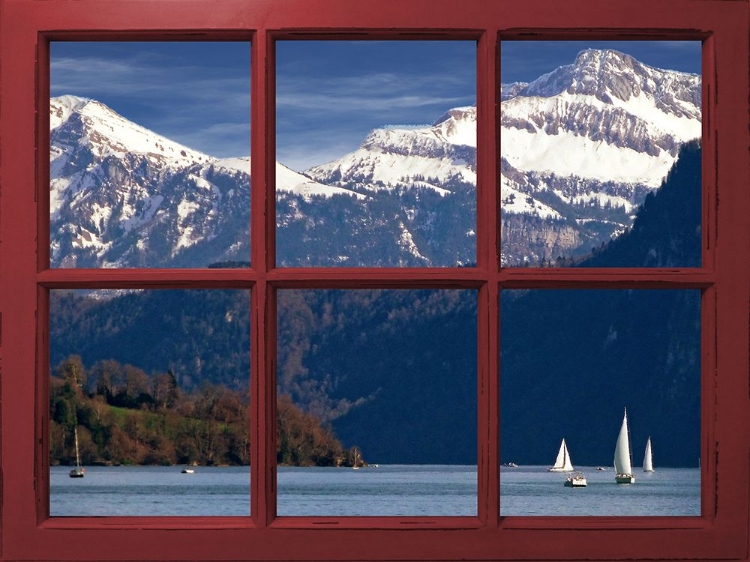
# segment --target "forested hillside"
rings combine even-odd
[[[694,466],[699,454],[700,420],[700,291],[535,291],[503,291],[501,308],[501,454],[503,462],[551,464],[562,437],[567,439],[575,464],[609,464],[624,407],[628,408],[635,451],[652,435],[656,464]],[[357,444],[371,463],[476,463],[476,291],[283,290],[278,293],[278,389],[302,410],[329,424],[346,448]],[[87,366],[111,358],[138,366],[149,374],[171,371],[185,393],[200,390],[200,380],[246,390],[249,378],[249,298],[247,292],[153,290],[98,301],[56,291],[52,300],[51,350],[53,365],[72,354],[80,354]],[[687,144],[664,186],[646,199],[630,231],[595,252],[576,266],[695,266],[701,263],[700,147]]]
[[[75,464],[75,431],[83,465],[101,464],[106,465],[139,464],[159,465],[190,464],[210,466],[250,464],[250,419],[249,396],[247,392],[207,383],[188,394],[182,391],[171,371],[150,376],[137,367],[112,360],[99,361],[87,369],[79,356],[73,355],[58,364],[51,379],[50,392],[50,459],[52,464]],[[349,466],[355,461],[354,451],[345,451],[328,425],[322,425],[316,417],[297,408],[286,395],[279,400],[277,461],[281,464],[300,466]]]

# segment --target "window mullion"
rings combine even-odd
[[[499,244],[499,160],[500,87],[498,29],[487,29],[478,42],[477,61],[477,266],[493,271],[497,270],[500,255]]]
[[[274,167],[275,158],[274,95],[274,65],[272,41],[264,29],[259,29],[252,40],[251,165],[252,188],[251,193],[251,264],[258,278],[252,294],[251,320],[253,339],[251,354],[252,375],[251,390],[251,516],[258,527],[266,527],[275,515],[275,377],[273,360],[275,345],[275,308],[267,279],[267,272],[275,266],[275,204]]]
[[[499,210],[498,203],[499,175],[499,103],[500,94],[498,29],[493,28],[485,30],[477,44],[477,266],[487,272],[487,283],[479,290],[477,312],[478,332],[477,350],[478,356],[477,428],[478,464],[478,513],[480,520],[490,527],[497,527],[499,511],[499,436],[498,393],[499,375],[498,371],[499,337],[498,309],[499,303],[496,279],[499,261]]]

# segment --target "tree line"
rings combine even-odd
[[[249,392],[207,383],[189,393],[181,390],[172,371],[150,375],[138,367],[109,359],[99,361],[87,369],[79,355],[70,355],[55,367],[50,377],[50,461],[54,466],[75,464],[75,439],[77,434],[79,453],[83,465],[160,465],[193,464],[211,466],[250,464],[250,415]],[[278,401],[277,430],[277,460],[279,464],[301,466],[351,466],[357,456],[354,450],[345,450],[328,425],[323,425],[317,417],[298,408],[287,395],[281,395]]]

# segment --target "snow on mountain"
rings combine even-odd
[[[616,50],[591,50],[581,51],[573,64],[561,67],[529,84],[517,83],[502,86],[501,135],[502,157],[516,168],[525,171],[586,178],[603,182],[611,181],[656,188],[673,164],[680,144],[701,135],[700,100],[701,76],[652,68]],[[441,190],[440,184],[457,177],[475,183],[476,111],[474,107],[455,108],[429,127],[413,129],[376,129],[367,136],[358,150],[332,162],[311,168],[308,173],[319,181],[370,189],[405,185],[416,177],[430,177],[439,181],[427,183],[434,189]]]
[[[358,150],[332,162],[308,169],[305,173],[320,182],[362,190],[384,189],[417,185],[444,194],[452,192],[446,185],[455,180],[468,183],[476,183],[476,107],[462,107],[451,110],[429,127],[417,128],[389,128],[377,129],[368,134]]]
[[[654,188],[659,185],[674,162],[679,145],[701,136],[701,76],[657,69],[640,63],[631,57],[613,50],[587,50],[580,53],[573,64],[561,67],[521,88],[502,104],[502,155],[515,167],[523,170],[569,176],[573,175],[604,181],[645,185]]]
[[[631,56],[612,49],[588,49],[580,52],[572,64],[559,67],[528,84],[523,91],[523,95],[530,96],[551,97],[562,93],[590,95],[606,103],[628,102],[633,98],[641,98],[664,114],[700,120],[701,80],[699,75],[655,68],[642,63]],[[657,114],[650,113],[651,118]]]
[[[516,231],[504,231],[506,242],[516,236],[529,238],[529,229],[548,228],[550,221],[572,221],[570,227],[554,226],[555,235],[536,233],[535,238],[554,241],[547,251],[568,253],[576,246],[619,234],[629,226],[635,210],[649,191],[658,188],[675,161],[680,145],[701,135],[701,76],[653,68],[617,51],[591,49],[580,52],[572,64],[563,66],[531,82],[501,85],[501,187],[502,211],[506,221],[513,215],[535,220],[533,227],[519,223]],[[358,150],[331,162],[309,169],[306,173],[320,182],[358,190],[428,188],[443,195],[452,194],[457,183],[476,184],[476,110],[473,106],[452,109],[429,127],[377,129],[367,135]],[[517,253],[504,253],[505,264],[527,259],[519,241]],[[609,218],[591,209],[614,209]]]
[[[247,245],[240,234],[249,232],[249,169],[245,172],[218,167],[216,159],[175,142],[127,120],[100,102],[73,96],[62,96],[50,100],[50,184],[51,260],[54,267],[89,267],[164,266],[176,260],[189,249],[206,242],[221,241],[228,245],[219,255],[231,259],[248,256]],[[229,224],[235,229],[234,233],[222,232]]]
[[[560,67],[527,84],[519,83],[503,86],[501,110],[501,192],[504,222],[516,225],[516,229],[504,228],[503,261],[506,265],[574,252],[576,248],[596,245],[599,236],[616,237],[632,224],[635,211],[648,192],[658,188],[675,162],[681,144],[701,136],[701,76],[653,68],[615,50],[589,50],[581,51],[572,64]],[[531,251],[513,237],[529,237],[529,232],[540,229],[547,233],[533,235],[544,242]],[[551,226],[550,221],[565,222],[564,216],[575,223],[572,229]],[[544,221],[527,224],[532,216]]]
[[[189,148],[157,134],[126,119],[98,101],[69,95],[51,99],[50,106],[50,121],[51,135],[54,140],[57,130],[72,121],[77,125],[85,127],[87,135],[80,140],[88,143],[100,158],[111,154],[121,156],[127,153],[140,153],[167,159],[174,165],[188,165],[198,161],[205,161],[211,158],[207,155]]]
[[[279,191],[295,193],[304,197],[318,196],[329,197],[335,195],[346,195],[354,197],[357,199],[365,199],[365,195],[360,194],[350,190],[330,185],[323,184],[316,181],[277,162],[276,165],[276,189]]]
[[[315,196],[329,197],[335,195],[346,195],[361,199],[365,199],[364,195],[345,189],[319,183],[301,173],[295,171],[276,161],[275,172],[275,186],[277,191],[297,194],[307,198]],[[216,161],[216,165],[229,169],[249,173],[251,160],[248,156],[239,158],[224,158]]]
[[[536,261],[596,246],[630,227],[635,210],[649,192],[658,187],[677,157],[680,144],[701,135],[701,76],[651,68],[617,51],[582,50],[575,61],[529,83],[504,84],[501,88],[501,180],[503,264]],[[202,267],[213,261],[249,260],[250,158],[215,159],[132,123],[96,100],[63,95],[50,103],[51,241],[52,265],[66,267],[180,266]],[[475,256],[476,196],[476,107],[452,108],[430,126],[378,128],[369,133],[356,151],[301,173],[276,163],[278,255],[280,265],[449,265],[473,263]]]
[[[172,141],[126,119],[98,101],[69,95],[50,99],[50,185],[51,255],[53,266],[122,267],[136,264],[156,266],[171,262],[189,266],[205,266],[204,262],[222,259],[249,259],[250,158],[215,158]],[[365,196],[340,187],[325,185],[276,163],[277,189],[307,198],[345,194],[361,200]],[[197,251],[207,243],[213,243],[212,251]],[[226,240],[227,248],[218,248],[218,240]],[[194,255],[188,257],[186,253],[190,248]]]

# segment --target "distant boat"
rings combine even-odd
[[[643,472],[654,472],[653,464],[652,451],[651,441],[649,436],[646,446],[643,463]]]
[[[597,467],[596,471],[606,471],[607,469],[603,467]]]
[[[71,470],[68,475],[72,478],[83,478],[85,474],[85,469],[80,466],[80,460],[78,440],[77,431],[77,425],[74,429],[75,442],[76,464],[76,468]]]
[[[614,466],[616,474],[616,483],[621,484],[628,484],[635,483],[635,479],[632,473],[632,464],[629,440],[629,433],[627,419],[627,413],[625,409],[622,425],[617,440],[614,457]]]
[[[194,469],[189,467],[186,467],[182,469],[181,473],[186,474],[192,474],[196,471]]]
[[[510,463],[505,463],[502,465],[503,467],[512,468],[517,468],[518,466],[519,465],[513,462],[508,462]]]
[[[554,466],[548,469],[549,472],[571,472],[574,470],[564,437],[563,437],[560,447]]]
[[[587,481],[583,473],[579,471],[572,475],[568,476],[564,484],[565,487],[587,487]]]
[[[357,447],[354,447],[352,453],[352,470],[358,470],[365,465],[361,457],[361,455]]]

